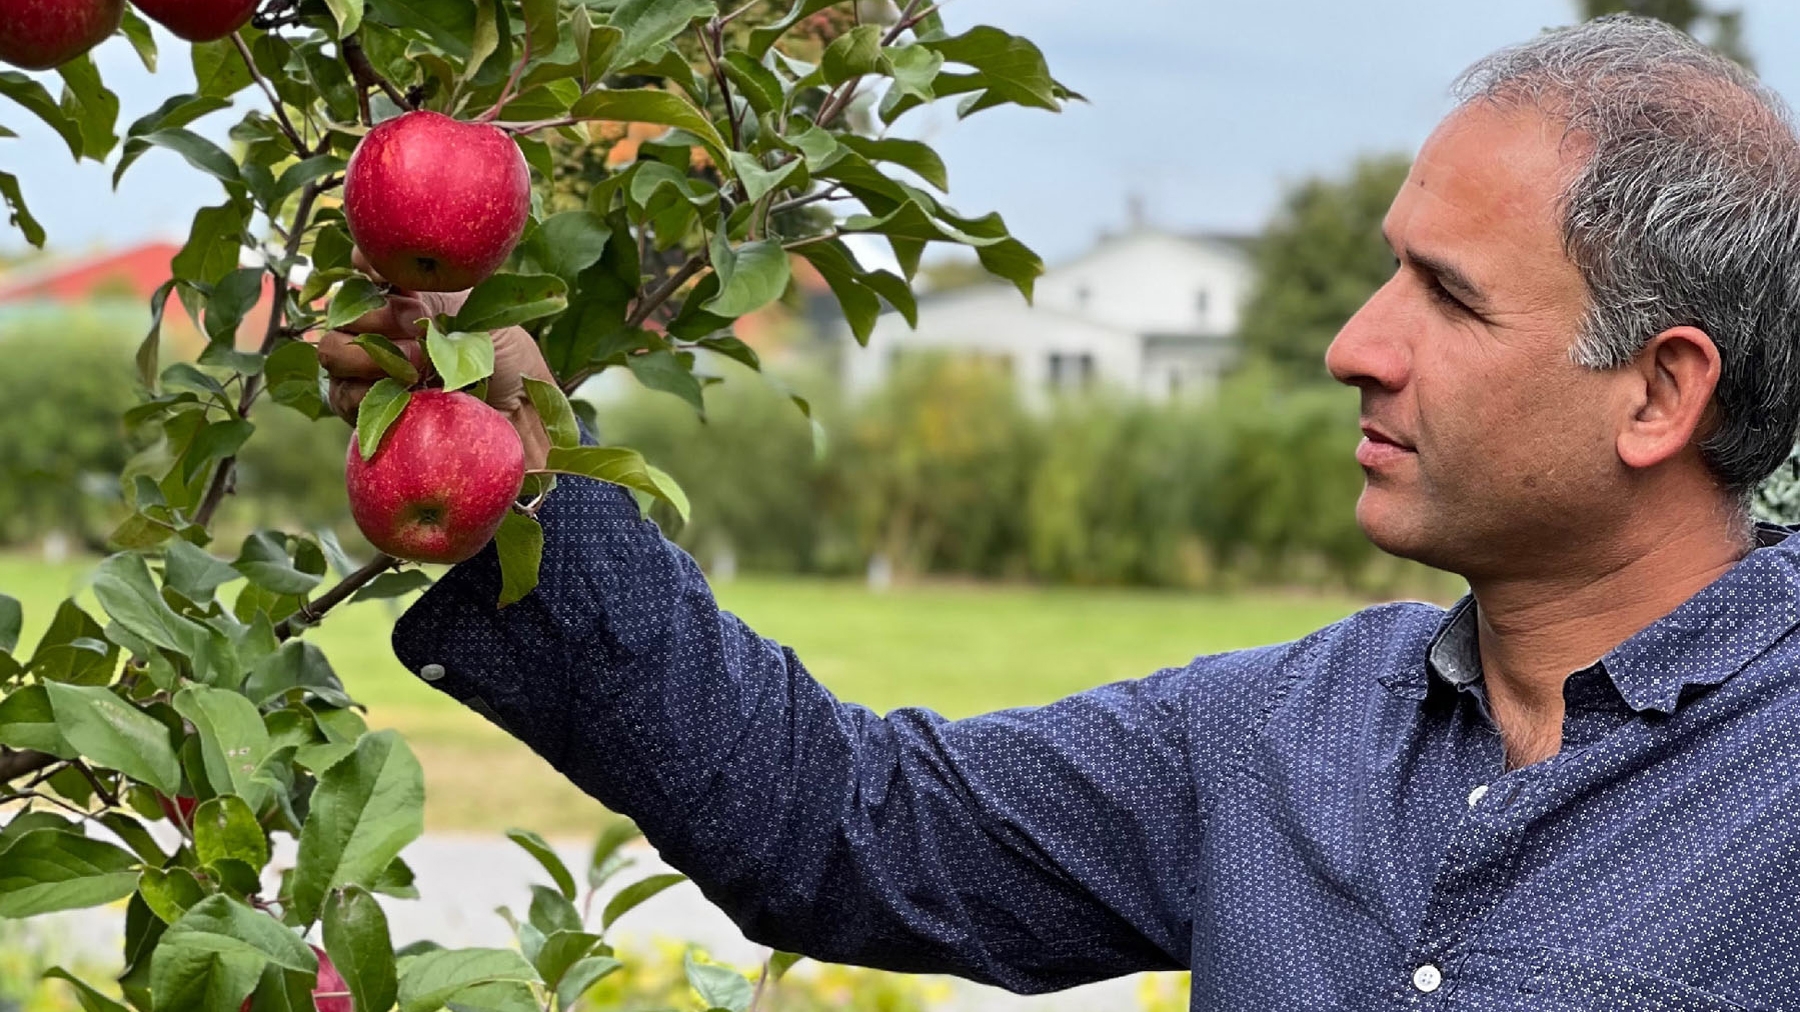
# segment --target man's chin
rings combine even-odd
[[[1416,505],[1403,502],[1394,491],[1366,486],[1356,506],[1356,519],[1362,532],[1380,550],[1401,558],[1430,563],[1426,557],[1430,555],[1429,529]]]

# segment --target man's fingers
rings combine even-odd
[[[400,338],[421,338],[425,333],[424,321],[434,314],[419,297],[411,293],[400,293],[389,296],[385,305],[345,325],[342,329],[349,334],[377,333],[396,340]]]
[[[357,335],[346,331],[331,331],[322,336],[318,345],[318,354],[321,365],[334,380],[359,379],[373,381],[383,377],[385,372],[364,349],[354,343]],[[416,368],[423,372],[427,370],[426,353],[418,340],[407,338],[392,339],[396,346]]]
[[[359,247],[353,247],[352,256],[353,266],[378,284],[384,283],[386,279],[375,269]]]
[[[347,422],[355,423],[360,404],[374,384],[371,380],[342,380],[333,382],[330,386],[328,396],[329,406],[336,415]]]

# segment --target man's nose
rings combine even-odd
[[[1339,382],[1358,387],[1374,386],[1388,390],[1396,390],[1404,386],[1410,365],[1410,354],[1402,337],[1410,326],[1399,304],[1396,281],[1390,281],[1370,297],[1364,304],[1341,328],[1326,351],[1325,360],[1328,371]]]

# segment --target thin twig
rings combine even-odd
[[[826,233],[805,238],[784,244],[782,249],[790,251],[809,245],[839,238],[841,234],[835,229]]]
[[[531,56],[530,38],[528,34],[523,41],[521,57],[514,67],[508,80],[493,105],[476,119],[476,122],[490,122],[497,118],[503,106],[512,100],[516,95],[516,87]]]
[[[269,267],[275,281],[272,292],[273,300],[260,354],[267,355],[281,334],[287,296],[288,278],[292,262],[298,254],[316,200],[324,188],[318,180],[303,187],[280,268]],[[221,461],[193,518],[193,522],[203,527],[208,526],[225,495],[234,489],[236,456],[232,455]],[[238,417],[245,417],[263,388],[261,374],[245,379],[238,407]]]
[[[659,286],[646,293],[628,317],[626,323],[628,327],[637,327],[647,320],[653,311],[669,299],[688,280],[706,266],[707,260],[703,254],[694,254],[678,271]]]
[[[497,121],[490,124],[502,130],[515,135],[531,134],[542,130],[571,126],[584,122],[584,119],[577,117],[563,117],[552,119],[533,121]]]
[[[60,760],[55,755],[29,750],[16,750],[0,747],[0,783],[7,783],[55,764]]]
[[[91,768],[79,760],[71,761],[72,766],[80,772],[110,809],[119,807],[119,801],[116,795],[105,787]]]
[[[724,23],[715,18],[709,27],[712,38],[709,46],[706,30],[697,30],[702,50],[718,84],[730,127],[732,148],[739,151],[743,148],[739,115],[733,103],[728,79],[719,58],[714,52],[715,46],[721,54],[723,50],[722,32]]]
[[[250,74],[270,101],[276,119],[302,160],[313,154],[286,114],[283,102],[270,83],[256,66],[253,55],[239,32],[233,31],[230,36]]]
[[[339,41],[341,53],[356,82],[363,87],[378,86],[398,107],[410,111],[416,107],[396,87],[375,69],[355,33]]]
[[[848,192],[836,186],[832,186],[813,194],[795,198],[773,205],[769,210],[770,216],[791,211],[815,203],[841,198],[849,196]]]
[[[329,611],[381,574],[400,564],[401,560],[385,554],[378,554],[374,560],[345,577],[315,601],[303,605],[295,615],[283,620],[275,629],[277,639],[284,641],[296,634],[305,626],[315,624]]]
[[[756,7],[759,0],[749,0],[751,1],[723,16],[718,20],[721,27],[728,25],[751,10]]]
[[[942,3],[933,3],[921,11],[913,12],[924,0],[912,0],[899,19],[882,38],[881,45],[891,45],[903,33],[938,11],[941,7]]]

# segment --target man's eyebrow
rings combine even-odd
[[[1486,294],[1471,278],[1455,265],[1437,256],[1409,248],[1405,252],[1404,259],[1431,276],[1442,286],[1475,308],[1485,306],[1487,302]],[[1383,236],[1391,250],[1395,245],[1388,239],[1384,229]]]

